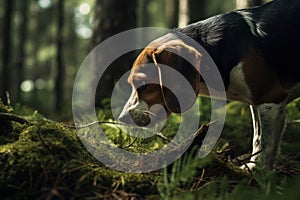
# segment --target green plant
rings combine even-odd
[[[198,156],[195,156],[196,147],[191,152],[190,154],[185,154],[171,165],[171,172],[169,175],[168,170],[169,167],[165,167],[163,170],[163,174],[157,186],[158,191],[162,199],[171,199],[175,196],[180,192],[179,188],[185,186],[185,187],[191,184],[194,176],[196,174],[198,166],[199,166],[199,160]]]

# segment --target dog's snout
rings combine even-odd
[[[131,124],[141,126],[147,126],[151,121],[150,116],[146,113],[140,110],[136,109],[137,110],[124,111],[120,114],[119,119],[120,121],[125,123],[127,124]]]
[[[151,119],[149,115],[148,108],[148,107],[146,103],[142,101],[136,101],[136,98],[134,97],[132,98],[130,98],[124,107],[123,111],[120,114],[118,119],[122,122],[129,124],[141,126],[147,126],[149,123],[150,125]]]
[[[118,118],[119,120],[120,121],[127,124],[133,124],[133,120],[132,122],[130,115],[128,111],[122,111],[119,116]]]

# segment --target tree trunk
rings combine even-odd
[[[236,5],[237,9],[241,9],[251,7],[257,6],[262,4],[264,2],[261,0],[236,0]]]
[[[166,0],[165,3],[165,11],[167,23],[167,27],[172,28],[174,28],[178,26],[179,7],[179,1],[177,0]]]
[[[5,3],[5,13],[3,21],[4,21],[3,30],[3,36],[2,57],[2,80],[1,97],[4,103],[5,104],[9,104],[9,98],[7,98],[7,95],[10,91],[11,80],[10,67],[12,67],[10,58],[11,56],[11,45],[12,47],[11,40],[11,34],[12,36],[11,29],[13,10],[14,1],[12,0],[6,0]]]
[[[28,16],[28,9],[30,4],[30,0],[25,0],[27,1],[20,1],[20,16],[22,21],[21,22],[19,32],[19,36],[20,40],[19,43],[19,56],[17,64],[17,81],[16,79],[17,85],[17,99],[18,101],[22,101],[21,95],[22,93],[20,89],[20,86],[22,82],[24,79],[24,75],[25,55],[25,48],[27,37]]]
[[[182,27],[187,25],[189,22],[190,21],[189,16],[189,1],[187,0],[179,0],[179,18],[178,27]]]
[[[126,1],[114,0],[97,0],[95,8],[94,29],[92,43],[92,47],[94,47],[107,38],[123,31],[130,29],[135,28],[137,23],[136,15],[137,1],[135,0]],[[123,56],[120,58],[113,62],[103,75],[99,82],[96,97],[96,102],[100,104],[100,103],[103,98],[110,97],[114,86],[114,82],[123,75],[126,71],[130,69],[132,63],[128,56]],[[101,59],[101,55],[97,56],[95,62],[97,62],[97,59]],[[95,80],[95,77],[90,79]]]
[[[148,8],[150,1],[148,0],[141,0],[138,2],[139,6],[138,5],[139,9],[138,12],[137,10],[139,16],[140,16],[137,22],[137,23],[139,27],[148,27],[149,25],[149,13]]]
[[[29,52],[29,56],[32,57],[32,62],[31,66],[27,66],[30,68],[39,68],[41,67],[41,63],[38,56],[41,49],[42,43],[43,30],[42,26],[43,20],[41,16],[42,10],[39,9],[36,1],[33,1],[31,7],[29,7],[29,17],[31,21],[29,25],[29,32],[32,33],[28,35],[28,38],[29,42],[34,44],[32,48],[31,52]],[[38,104],[39,103],[38,98],[38,92],[35,88],[33,91],[27,94],[22,93],[28,98],[23,98],[23,102],[32,106],[34,106]],[[37,78],[39,74],[39,70],[31,70],[27,69],[25,75],[26,75],[25,79],[33,80],[33,81]],[[50,105],[51,109],[53,109],[52,104]],[[30,71],[29,73],[27,72]]]
[[[136,8],[137,4],[136,0],[127,1],[113,0],[96,0],[95,12],[94,31],[92,41],[92,47],[94,47],[109,37],[126,30],[136,27]]]
[[[190,0],[189,7],[190,12],[189,15],[190,19],[189,23],[193,23],[201,20],[205,18],[206,18],[207,14],[206,11],[206,7],[207,1],[205,0]]]
[[[56,67],[57,71],[55,89],[55,97],[56,95],[55,102],[55,107],[57,111],[61,111],[62,107],[64,103],[64,84],[65,72],[65,68],[63,60],[63,36],[64,16],[64,0],[58,0],[57,9],[57,15],[58,13],[57,20],[57,31],[56,46],[57,50],[56,55]]]

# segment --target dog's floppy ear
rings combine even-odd
[[[196,97],[199,91],[200,73],[200,68],[201,54],[194,48],[186,44],[180,39],[174,39],[160,45],[154,52],[152,56],[156,61],[159,66],[163,69],[164,64],[178,71],[185,80],[187,82],[191,85],[186,89],[186,84],[183,83],[182,79],[177,78],[173,75],[169,73],[164,73],[164,70],[162,70],[161,76],[162,84],[167,81],[172,81],[172,84],[167,84],[168,88],[164,87],[163,92],[166,102],[168,108],[173,112],[178,113],[183,112],[191,108],[196,100]],[[184,97],[181,100],[175,97]]]

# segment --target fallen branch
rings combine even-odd
[[[187,138],[186,142],[191,142],[189,141],[193,140],[192,144],[189,146],[191,147],[195,146],[193,145],[201,146],[204,139],[206,135],[206,133],[209,127],[210,126],[216,123],[218,121],[213,121],[208,123],[202,124],[200,128]],[[181,145],[179,144],[178,144],[174,141],[173,140],[168,138],[165,136],[160,132],[159,132],[155,134],[155,135],[163,139],[164,140],[173,144],[176,146]]]
[[[6,113],[0,112],[0,120],[11,121],[17,122],[21,124],[30,124],[26,119],[21,116],[14,114],[10,113]]]
[[[69,125],[65,124],[63,125],[69,128],[86,128],[92,126],[96,124],[109,124],[118,125],[127,126],[131,126],[133,125],[122,123],[123,122],[119,122],[103,121],[95,121],[91,122],[87,124],[81,124]],[[142,127],[141,127],[141,129],[146,129]]]

